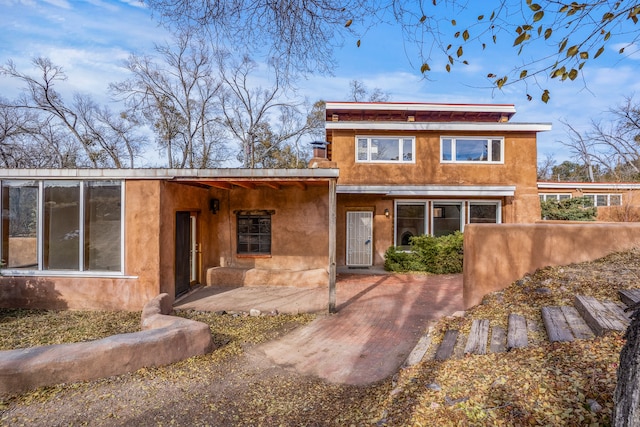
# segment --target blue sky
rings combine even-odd
[[[639,92],[640,81],[637,77],[638,59],[632,55],[620,60],[615,44],[600,58],[585,68],[585,79],[562,83],[554,80],[543,85],[551,91],[551,101],[547,104],[540,102],[537,88],[529,87],[535,99],[529,103],[526,98],[527,88],[522,84],[507,87],[500,91],[491,89],[486,77],[489,72],[506,72],[535,51],[527,51],[519,58],[509,43],[484,51],[466,49],[465,58],[470,62],[469,66],[456,65],[451,73],[444,72],[443,58],[432,61],[428,80],[419,74],[419,61],[409,61],[416,56],[412,46],[403,44],[400,29],[383,25],[369,31],[362,39],[361,47],[356,47],[355,39],[345,39],[344,47],[335,52],[334,76],[311,76],[301,82],[300,93],[312,101],[320,98],[336,101],[344,100],[351,80],[360,80],[370,89],[379,88],[390,94],[392,101],[401,102],[410,101],[448,103],[514,103],[518,112],[511,121],[521,122],[551,122],[554,131],[539,134],[538,144],[539,160],[549,153],[559,162],[571,156],[558,140],[567,140],[566,131],[559,121],[563,119],[574,124],[577,129],[587,129],[591,119],[599,119],[607,109],[621,103],[624,96]],[[87,93],[104,102],[108,102],[106,91],[108,83],[125,79],[127,75],[120,64],[131,52],[152,54],[154,43],[163,43],[170,35],[152,19],[150,11],[135,0],[93,0],[81,1],[59,0],[0,0],[3,24],[0,33],[0,63],[12,59],[22,71],[30,70],[30,59],[40,56],[49,57],[55,64],[62,65],[69,79],[59,90],[69,101],[73,92]],[[16,96],[19,89],[14,81],[0,77],[0,95],[9,98]]]

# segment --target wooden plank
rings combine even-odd
[[[640,289],[628,289],[624,290],[618,290],[618,294],[622,302],[629,307],[634,305],[640,302]]]
[[[467,353],[479,354],[483,355],[486,354],[489,326],[489,320],[483,319],[475,319],[472,324],[468,339],[464,351],[465,355]]]
[[[445,360],[449,358],[453,353],[457,338],[458,334],[458,330],[448,330],[445,334],[443,340],[437,350],[434,359],[437,360]]]
[[[490,352],[493,353],[501,353],[506,351],[506,334],[505,329],[499,326],[493,326],[491,335]]]
[[[567,322],[573,334],[576,339],[588,339],[594,337],[594,333],[589,327],[584,320],[579,314],[577,310],[573,307],[567,306],[562,306],[561,308]]]
[[[625,331],[626,325],[621,320],[599,301],[595,298],[581,295],[576,295],[574,301],[575,308],[592,330],[598,336],[602,336],[612,331]]]
[[[626,326],[628,326],[630,322],[630,318],[631,312],[624,312],[623,308],[614,302],[610,301],[603,301],[602,303],[604,307],[608,309],[612,315],[618,319],[622,323]]]
[[[543,321],[550,342],[569,342],[574,340],[574,337],[560,306],[546,306],[541,308],[541,313]]]
[[[510,349],[517,348],[526,347],[528,344],[527,328],[526,321],[524,317],[520,315],[513,313],[509,315],[508,327],[507,340],[507,350],[512,350]]]
[[[431,338],[430,333],[426,333],[428,334],[423,335],[405,361],[403,365],[404,367],[408,367],[413,366],[417,364],[422,360],[428,349],[431,343]]]
[[[464,357],[465,352],[464,354],[465,345],[467,341],[467,338],[465,334],[459,333],[457,338],[455,348],[454,346],[453,354],[450,358],[456,359],[460,359]]]

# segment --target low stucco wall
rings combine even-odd
[[[564,265],[598,259],[610,253],[626,250],[640,246],[640,223],[538,223],[534,224],[470,224],[465,227],[464,238],[464,264],[463,295],[465,310],[480,303],[485,295],[491,292],[503,289],[526,274],[547,266]]]
[[[313,288],[326,287],[329,282],[329,277],[326,269],[295,270],[273,269],[272,270],[252,268],[248,269],[228,267],[215,267],[207,270],[207,285],[242,286],[282,286],[306,288]]]
[[[143,367],[165,365],[197,355],[205,354],[213,350],[213,343],[209,326],[207,324],[165,314],[171,313],[173,299],[167,294],[162,294],[148,302],[143,310],[141,323],[143,331],[134,333],[122,334],[90,342],[44,346],[0,352],[0,394],[19,393],[36,387],[102,378],[134,371]]]

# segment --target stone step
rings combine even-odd
[[[542,307],[541,312],[548,338],[552,342],[565,342],[592,337],[593,333],[584,320],[580,316],[575,308],[567,306],[555,306],[551,307]]]
[[[509,315],[508,325],[507,340],[507,350],[510,350],[514,348],[520,348],[528,346],[528,340],[526,319],[521,315],[513,313]]]
[[[596,335],[601,336],[613,331],[624,331],[629,324],[629,320],[615,303],[605,302],[601,302],[593,297],[581,295],[576,295],[574,302],[575,308]]]
[[[624,304],[629,307],[634,305],[640,302],[640,289],[628,289],[626,290],[619,290],[618,293],[619,297]]]
[[[465,346],[464,353],[479,354],[484,355],[487,351],[487,345],[489,330],[489,320],[483,319],[477,319],[473,321],[469,335]]]

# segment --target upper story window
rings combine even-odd
[[[607,206],[620,206],[622,203],[622,198],[621,194],[585,194],[584,196],[592,201],[592,205],[596,207]]]
[[[415,163],[415,137],[410,137],[406,138],[402,137],[359,137],[356,137],[356,162],[376,162],[389,163],[393,162],[402,163]]]
[[[503,163],[504,138],[498,137],[441,137],[441,162],[470,162]]]

